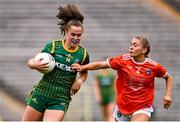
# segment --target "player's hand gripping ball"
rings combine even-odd
[[[37,70],[40,72],[45,74],[50,72],[54,69],[55,65],[55,60],[52,55],[48,54],[50,53],[46,53],[42,52],[44,53],[40,53],[35,56],[35,60],[38,61],[49,63],[48,64],[49,67],[47,68],[42,69],[44,70]]]

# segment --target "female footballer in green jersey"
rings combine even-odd
[[[102,69],[98,71],[97,71],[94,77],[93,85],[95,96],[97,102],[100,103],[102,110],[103,113],[103,117],[104,121],[114,121],[114,117],[112,115],[114,110],[115,104],[115,75],[108,69]]]
[[[65,7],[59,6],[59,12],[57,17],[61,21],[57,24],[60,25],[61,34],[66,38],[59,40],[55,40],[51,41],[43,48],[41,52],[50,53],[54,58],[56,62],[55,68],[49,74],[44,74],[42,78],[37,85],[35,85],[30,96],[26,100],[27,106],[24,113],[22,120],[25,121],[36,121],[40,120],[49,121],[62,121],[68,108],[69,104],[71,100],[71,95],[77,93],[80,88],[82,83],[86,80],[87,76],[87,71],[80,72],[78,75],[76,71],[71,69],[71,64],[76,62],[81,64],[85,64],[89,63],[89,56],[85,49],[79,45],[83,31],[83,25],[82,25],[84,18],[83,16],[74,5],[68,5]],[[32,57],[28,62],[29,67],[33,69],[42,70],[47,67],[47,63],[43,63],[35,60]]]

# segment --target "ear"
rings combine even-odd
[[[147,48],[142,48],[142,52],[144,55],[147,51]]]
[[[66,38],[67,34],[68,30],[66,29],[65,28],[64,35]]]
[[[64,32],[67,33],[68,31],[68,29],[66,27]]]

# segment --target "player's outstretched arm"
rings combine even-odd
[[[109,66],[107,62],[108,61],[101,61],[97,62],[93,62],[85,65],[81,65],[77,63],[72,64],[72,69],[79,71],[94,70],[100,69],[109,68]]]

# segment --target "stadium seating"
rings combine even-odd
[[[142,34],[148,37],[151,43],[152,49],[150,57],[156,61],[161,63],[167,68],[174,78],[173,103],[170,109],[167,111],[163,109],[163,96],[165,89],[165,84],[163,80],[156,79],[155,106],[155,114],[153,120],[180,120],[179,116],[180,112],[179,100],[180,96],[180,83],[177,82],[180,80],[180,72],[179,68],[180,64],[179,60],[180,46],[179,37],[180,39],[180,23],[177,19],[177,17],[166,13],[164,9],[154,6],[147,1],[139,0],[69,0],[58,0],[60,1],[44,0],[41,1],[33,0],[24,1],[26,0],[0,0],[0,62],[1,66],[0,71],[0,83],[3,87],[0,88],[10,94],[21,102],[23,102],[30,92],[31,88],[41,78],[42,74],[28,68],[27,63],[28,59],[34,56],[49,40],[54,39],[61,38],[57,24],[56,16],[59,5],[65,5],[68,3],[72,3],[78,6],[79,9],[84,13],[85,19],[84,23],[85,33],[82,42],[82,46],[86,47],[88,52],[89,52],[91,61],[101,60],[103,56],[112,57],[127,52],[128,47],[133,36]],[[79,121],[88,120],[102,120],[101,112],[98,108],[98,104],[94,101],[92,89],[93,72],[90,71],[87,81],[83,86],[80,92],[75,96],[73,96],[73,100],[67,113],[65,120],[75,120]],[[17,120],[21,120],[22,111],[17,112],[9,111],[12,109],[4,102],[6,98],[0,97],[0,115],[2,119],[8,121]]]

